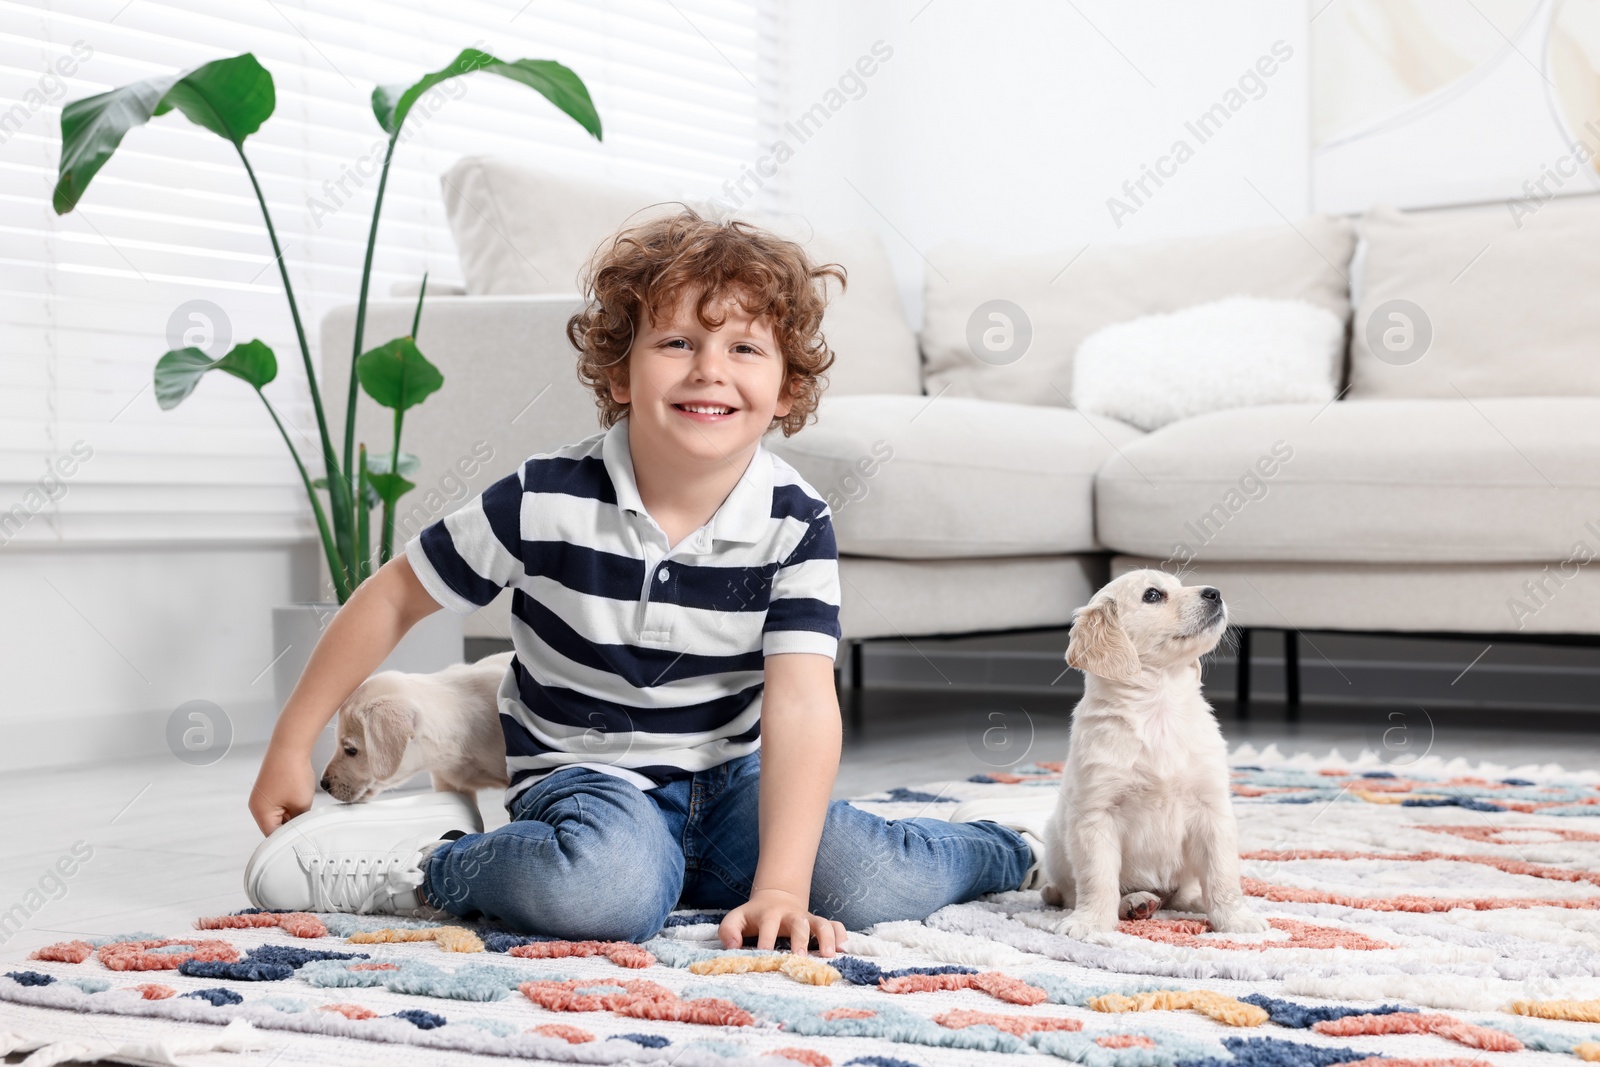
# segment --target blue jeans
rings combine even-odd
[[[646,792],[616,777],[582,767],[559,770],[523,792],[511,804],[512,823],[486,833],[465,836],[436,848],[425,865],[424,898],[460,918],[478,916],[523,933],[578,939],[641,941],[656,934],[672,909],[730,909],[748,900],[757,863],[759,751]],[[942,907],[987,893],[1018,888],[1032,862],[1030,848],[1018,834],[993,822],[951,823],[926,817],[889,821],[838,800],[829,806],[811,882],[810,910],[858,931],[879,922],[923,918]]]

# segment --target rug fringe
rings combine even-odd
[[[1274,742],[1259,750],[1246,741],[1230,752],[1229,764],[1316,770],[1346,768],[1354,770],[1384,770],[1453,776],[1472,775],[1489,778],[1517,777],[1547,779],[1553,778],[1590,784],[1600,783],[1600,770],[1569,769],[1555,763],[1510,766],[1487,761],[1473,763],[1462,757],[1447,760],[1439,756],[1425,755],[1416,759],[1387,760],[1372,749],[1364,748],[1355,757],[1345,757],[1336,746],[1320,757],[1304,751],[1285,756]]]

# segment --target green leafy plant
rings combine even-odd
[[[358,296],[342,451],[334,449],[304,327],[273,220],[244,146],[274,112],[276,100],[272,75],[249,53],[210,62],[182,72],[150,78],[67,104],[61,115],[62,149],[52,204],[58,215],[71,212],[129,131],[173,110],[233,144],[259,204],[292,319],[316,417],[325,476],[313,478],[276,410],[261,389],[277,375],[276,355],[260,339],[241,343],[216,360],[193,346],[169,351],[156,363],[153,385],[159,407],[169,411],[191,394],[203,376],[214,369],[243,380],[256,390],[294,459],[312,509],[338,599],[343,604],[374,568],[369,513],[382,506],[378,566],[392,556],[395,504],[415,485],[405,477],[420,467],[417,458],[400,450],[404,414],[442,386],[444,378],[415,342],[426,288],[425,276],[409,334],[363,352],[365,321],[376,240],[389,169],[408,114],[422,95],[445,80],[478,71],[498,75],[537,91],[596,139],[602,138],[601,122],[582,79],[560,63],[547,60],[504,61],[469,47],[447,66],[410,83],[375,87],[371,100],[374,116],[388,138],[375,197]],[[394,411],[392,447],[387,453],[355,452],[357,383],[376,403]],[[325,509],[318,490],[328,494]]]

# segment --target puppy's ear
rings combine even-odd
[[[1075,611],[1066,660],[1070,666],[1107,679],[1126,681],[1136,679],[1141,671],[1136,649],[1118,622],[1116,601],[1103,598]]]
[[[395,774],[399,767],[406,747],[414,733],[417,720],[417,711],[409,704],[384,701],[368,707],[365,719],[365,730],[369,772],[374,780],[383,780]]]

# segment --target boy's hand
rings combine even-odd
[[[249,810],[263,833],[270,836],[281,824],[310,809],[314,791],[306,759],[283,755],[270,747],[250,795]]]
[[[731,949],[740,947],[747,936],[756,936],[759,949],[774,949],[777,937],[788,936],[793,954],[805,956],[812,937],[816,938],[819,956],[832,957],[849,936],[843,925],[808,913],[807,901],[792,893],[775,889],[758,889],[753,891],[748,902],[729,912],[719,926],[719,938],[724,947]]]
[[[314,793],[314,773],[309,764],[314,742],[346,698],[374,671],[417,621],[440,608],[414,573],[404,553],[387,561],[374,575],[365,579],[327,625],[281,713],[249,799],[249,810],[263,833],[269,835],[288,820],[310,809]]]

